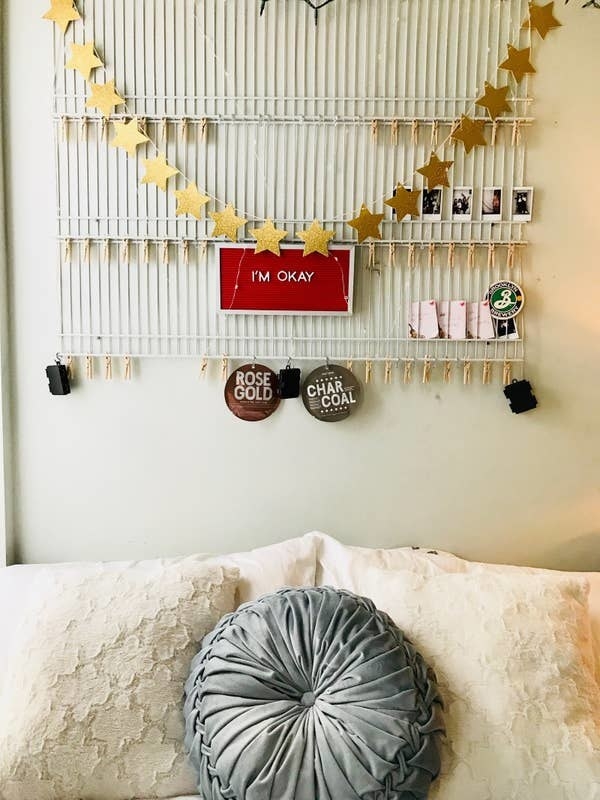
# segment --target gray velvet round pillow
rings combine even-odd
[[[247,604],[223,618],[214,631],[205,638],[202,649],[194,659],[186,688],[186,748],[199,775],[199,789],[204,800],[404,800],[427,797],[431,781],[438,775],[440,764],[438,738],[443,731],[442,706],[434,675],[394,623],[369,600],[344,591],[321,587],[305,589],[286,589]]]

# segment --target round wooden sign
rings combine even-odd
[[[313,371],[306,379],[303,385],[302,394],[304,404],[309,413],[317,419],[327,422],[337,422],[347,418],[358,408],[361,398],[361,386],[358,380],[351,371],[339,365],[329,364]]]
[[[280,403],[280,399],[278,395],[278,381],[276,373],[269,368],[259,364],[254,363],[241,366],[230,375],[225,387],[225,399],[228,407],[236,417],[246,421],[261,421],[267,418],[276,411]]]

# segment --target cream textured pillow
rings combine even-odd
[[[600,796],[600,690],[594,678],[586,582],[544,575],[476,573],[421,576],[406,572],[369,568],[362,574],[361,591],[389,614],[437,673],[440,690],[446,705],[447,740],[442,751],[442,776],[429,795],[440,800],[597,800]]]
[[[123,800],[145,795],[161,798],[195,792],[195,779],[183,752],[183,687],[199,642],[233,606],[238,571],[190,558],[179,560],[142,562],[134,564],[79,565],[29,568],[13,567],[0,571],[1,596],[12,595],[14,623],[0,678],[0,799],[6,800]]]
[[[313,535],[316,545],[317,567],[315,584],[331,586],[362,594],[362,576],[366,567],[374,567],[394,570],[403,569],[425,575],[431,575],[443,572],[459,572],[464,561],[448,552],[409,547],[391,548],[370,548],[346,545],[325,534],[316,531]]]

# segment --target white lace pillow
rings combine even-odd
[[[183,752],[183,686],[199,643],[225,613],[232,612],[238,571],[191,558],[179,560],[142,562],[135,564],[99,564],[9,568],[0,572],[0,596],[12,595],[13,606],[0,610],[16,619],[4,654],[0,686],[0,797],[4,800],[112,800],[145,796],[160,798],[195,792],[195,779]]]
[[[367,568],[361,578],[361,590],[392,618],[434,668],[445,703],[448,737],[443,750],[441,779],[432,788],[430,799],[449,800],[597,800],[600,796],[600,690],[595,680],[585,581],[542,575],[497,575],[489,572],[473,574],[442,574],[426,577],[407,572]]]

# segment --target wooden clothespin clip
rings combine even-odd
[[[413,119],[411,126],[411,140],[413,145],[417,145],[418,141],[418,134],[419,124],[417,119]]]
[[[85,355],[85,372],[87,380],[93,380],[93,357],[90,355]]]
[[[497,138],[498,126],[498,119],[494,119],[492,125],[491,146],[495,148]]]
[[[224,383],[227,379],[228,369],[228,358],[225,356],[223,356],[221,364],[221,378]]]
[[[411,243],[408,247],[408,267],[412,269],[415,267],[415,244]]]
[[[147,265],[149,264],[149,243],[147,239],[144,239],[142,245],[142,259],[144,264]]]
[[[391,142],[394,147],[398,144],[399,130],[399,122],[397,119],[393,119],[391,125]]]
[[[353,361],[352,359],[348,359],[346,363],[346,367],[348,371],[352,372],[353,368]]]
[[[475,262],[475,242],[470,242],[468,246],[467,266],[470,269],[474,268]]]
[[[371,123],[371,140],[374,144],[375,143],[377,142],[378,134],[378,129],[379,125],[378,120],[374,119]]]
[[[392,381],[392,361],[386,359],[384,370],[384,383],[389,385]]]
[[[388,264],[390,267],[394,267],[396,262],[396,246],[393,242],[389,244],[388,251]]]
[[[492,366],[492,362],[488,360],[485,360],[483,365],[482,382],[485,386],[491,383]]]
[[[64,254],[63,259],[65,263],[69,263],[71,260],[72,247],[70,239],[65,239],[64,244]]]
[[[503,363],[503,383],[505,386],[511,383],[512,377],[512,363],[506,359]]]
[[[472,368],[472,364],[470,360],[465,360],[463,370],[463,381],[464,385],[469,385],[471,382]]]
[[[74,360],[72,355],[68,355],[66,359],[67,376],[70,382],[73,382],[75,379],[75,375]]]
[[[365,382],[367,385],[371,383],[372,377],[372,370],[373,366],[372,361],[368,360],[365,363]]]
[[[160,122],[159,134],[159,138],[161,142],[165,141],[167,134],[167,129],[168,121],[166,117],[163,117]]]
[[[107,264],[110,260],[110,241],[111,240],[107,239],[104,241],[103,248],[103,261]]]
[[[112,357],[109,355],[104,355],[104,376],[105,380],[112,380]]]
[[[404,359],[404,363],[403,380],[404,384],[409,384],[412,382],[413,370],[413,366],[414,360],[409,358]]]
[[[200,125],[201,133],[201,137],[203,141],[206,140],[207,135],[208,123],[208,119],[204,117],[201,121]]]
[[[87,124],[88,120],[86,116],[83,116],[80,121],[79,135],[82,142],[87,142],[88,132]]]
[[[162,263],[166,265],[170,264],[169,263],[169,243],[166,239],[162,243]]]
[[[90,262],[91,246],[89,238],[83,241],[83,248],[82,259],[89,268]]]
[[[428,384],[430,383],[433,364],[433,360],[428,357],[426,357],[423,364],[423,368],[422,383],[424,384]]]
[[[510,242],[508,246],[507,257],[507,269],[511,270],[514,266],[515,251],[516,247],[515,242]]]
[[[130,249],[129,240],[123,240],[121,254],[121,259],[123,264],[128,265],[130,258]]]
[[[124,380],[127,381],[131,380],[132,372],[132,360],[130,356],[126,355],[123,360],[124,368]]]
[[[182,240],[182,250],[183,262],[185,266],[189,265],[189,240]]]
[[[185,116],[180,122],[180,137],[181,141],[185,141],[187,137],[188,120]]]
[[[511,143],[513,148],[520,143],[520,122],[517,118],[513,122]]]
[[[431,242],[430,242],[428,246],[428,267],[431,268],[434,266],[435,250],[435,243]]]
[[[444,365],[443,381],[447,384],[451,382],[452,372],[452,362],[449,360],[445,360]]]
[[[368,269],[377,271],[376,264],[376,254],[375,243],[369,241],[368,246]]]
[[[449,268],[452,269],[455,264],[455,243],[451,241],[448,245],[448,261],[447,263]]]
[[[432,122],[431,135],[431,149],[436,150],[438,145],[439,123],[438,119]]]
[[[495,242],[490,242],[488,246],[488,258],[487,265],[488,269],[494,269],[495,265]]]
[[[60,126],[61,134],[62,141],[67,141],[68,137],[68,132],[67,117],[62,115],[60,122]]]
[[[202,359],[200,369],[200,377],[204,379],[206,377],[208,368],[208,359],[206,356]]]

